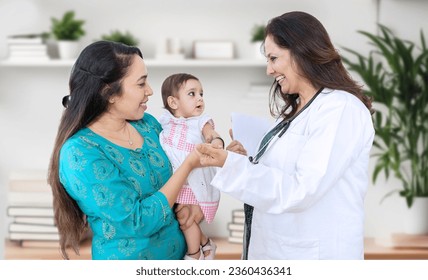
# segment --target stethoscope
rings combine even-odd
[[[277,133],[273,135],[272,136],[262,147],[259,147],[258,152],[253,156],[249,156],[249,161],[254,164],[258,164],[261,157],[266,151],[268,146],[272,143],[272,145],[280,138],[281,138],[286,131],[290,125],[292,120],[294,117],[292,119],[285,121],[284,120],[280,122],[277,126],[276,126],[271,130],[278,129],[279,129]],[[278,127],[283,126],[282,129]]]
[[[282,137],[290,126],[291,122],[305,110],[322,91],[325,88],[321,87],[317,92],[305,106],[295,115],[289,119],[285,120],[283,120],[274,127],[270,132],[273,131],[278,130],[277,132],[273,134],[269,140],[261,147],[260,146],[257,152],[254,156],[249,156],[249,161],[254,164],[258,164],[261,157],[267,150],[269,145],[272,146],[278,139]],[[269,132],[265,134],[266,136]]]

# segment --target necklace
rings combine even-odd
[[[90,129],[101,136],[113,142],[118,141],[123,142],[127,142],[129,146],[133,146],[134,142],[131,138],[131,132],[127,122],[126,122],[124,127],[125,131],[128,135],[128,139],[123,139],[123,137],[118,137],[118,135],[119,131],[115,132],[109,131],[100,127],[97,126],[99,125],[91,125]],[[120,133],[123,133],[123,131],[121,128],[122,132]]]
[[[130,146],[133,146],[133,142],[131,138],[131,135],[128,124],[127,123],[128,138],[128,142]]]

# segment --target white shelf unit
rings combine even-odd
[[[46,167],[48,163],[59,121],[63,112],[61,98],[69,92],[68,84],[69,72],[76,61],[54,59],[42,62],[0,60],[0,127],[5,128],[11,136],[4,138],[0,150],[1,158],[8,158],[7,163],[0,161],[0,168],[6,175],[11,169],[30,168],[41,169]],[[227,139],[229,134],[230,122],[230,113],[236,111],[249,114],[268,114],[267,97],[263,99],[264,103],[258,102],[257,95],[254,101],[248,93],[253,84],[270,84],[273,78],[266,76],[266,61],[262,59],[246,58],[223,60],[205,60],[188,59],[180,60],[147,58],[145,60],[150,76],[150,84],[155,94],[150,98],[149,111],[153,116],[160,116],[163,106],[160,91],[163,80],[172,73],[185,72],[194,74],[202,80],[208,107],[207,112],[215,119],[217,131]],[[218,219],[203,229],[211,236],[228,236],[227,225],[229,221],[229,213],[234,209],[241,206],[241,202],[223,194]],[[12,151],[10,146],[20,146],[20,149]],[[32,139],[32,146],[28,145],[28,139]],[[33,117],[37,115],[37,122]]]
[[[167,60],[145,59],[145,61],[148,67],[266,67],[266,61],[259,59],[241,59],[219,60],[203,60],[195,59],[173,60]],[[74,63],[74,60],[66,60],[53,59],[46,61],[12,61],[6,60],[0,61],[0,66],[5,67],[72,67]]]

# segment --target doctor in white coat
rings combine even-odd
[[[214,148],[206,144],[198,146],[203,166],[222,166],[211,183],[216,187],[245,203],[246,223],[243,259],[364,259],[364,199],[369,181],[368,170],[369,156],[374,136],[371,114],[371,101],[346,71],[322,24],[311,15],[301,12],[291,12],[272,19],[266,27],[264,46],[267,63],[267,73],[275,79],[271,94],[271,112],[278,118],[274,126],[261,141],[258,153],[250,157],[237,153]]]

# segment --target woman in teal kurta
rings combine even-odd
[[[182,259],[186,251],[185,242],[172,208],[182,185],[191,171],[200,165],[196,152],[191,153],[179,168],[172,175],[172,168],[159,143],[160,124],[150,115],[146,113],[148,101],[153,92],[148,82],[148,74],[140,49],[122,44],[104,41],[99,41],[89,45],[81,52],[71,72],[69,84],[70,94],[63,99],[64,110],[59,127],[49,167],[48,181],[52,188],[55,219],[60,237],[61,250],[64,258],[68,259],[68,245],[78,252],[80,242],[89,226],[93,232],[92,249],[92,259]]]
[[[143,146],[135,150],[122,147],[115,144],[86,128],[82,129],[66,141],[61,150],[60,157],[60,179],[70,196],[74,199],[85,214],[93,233],[92,250],[92,259],[181,259],[185,253],[185,246],[182,233],[164,195],[158,191],[167,181],[172,173],[172,168],[166,156],[159,143],[158,137],[161,127],[157,120],[147,113],[142,120],[131,123],[145,139]]]

